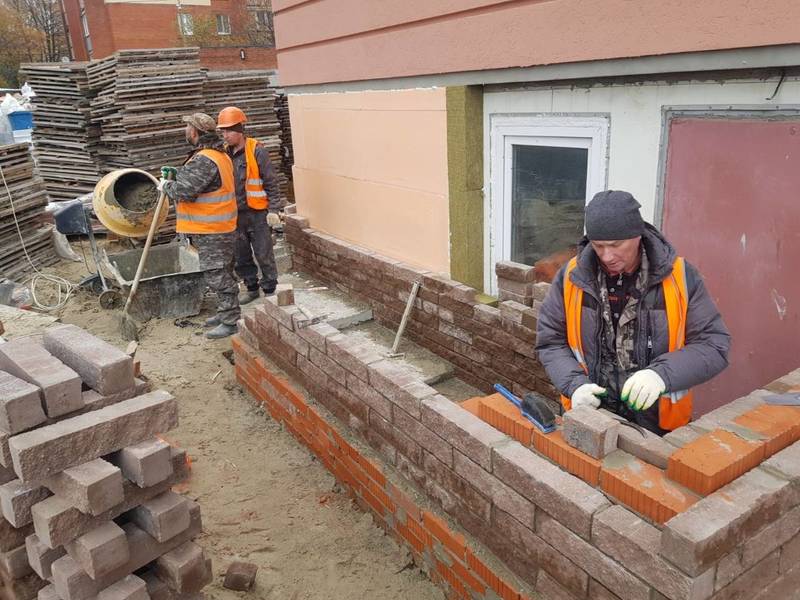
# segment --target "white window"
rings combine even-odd
[[[229,15],[219,14],[217,16],[216,14],[217,30],[218,35],[231,35],[231,29]]]
[[[256,27],[258,31],[266,29],[270,30],[270,12],[266,10],[255,10],[255,17]]]
[[[183,13],[178,13],[178,19],[179,27],[181,35],[188,36],[193,35],[193,18],[191,14]]]
[[[571,249],[583,235],[585,206],[592,196],[606,187],[608,120],[604,117],[582,117],[496,114],[490,116],[488,232],[486,275],[486,286],[493,294],[498,292],[493,266],[499,261],[507,260],[532,265],[541,259]]]

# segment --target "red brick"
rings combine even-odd
[[[421,540],[412,532],[410,528],[398,522],[395,526],[398,532],[414,549],[417,553],[422,554],[425,548],[425,543]]]
[[[518,408],[500,394],[496,393],[483,399],[479,407],[479,414],[480,418],[499,430],[515,439],[526,446],[531,446],[534,425],[524,417]]]
[[[466,542],[465,538],[462,534],[452,532],[445,521],[441,519],[429,511],[423,510],[423,524],[433,536],[437,539],[457,557],[461,560],[465,560],[466,552]]]
[[[479,417],[480,403],[483,397],[478,396],[476,397],[470,398],[459,403],[460,406],[472,414]]]
[[[666,477],[664,471],[621,451],[617,451],[608,456],[603,464],[600,477],[601,489],[634,510],[658,523],[664,523],[699,500],[699,498],[687,490],[681,488]]]
[[[673,480],[702,495],[707,495],[729,483],[756,466],[764,459],[765,443],[760,441],[746,440],[726,430],[717,429],[689,443],[671,455],[668,462],[667,474]]]
[[[767,458],[800,439],[800,408],[789,406],[769,405],[765,404],[749,411],[734,419],[734,422],[767,437],[765,452]]]
[[[559,465],[568,472],[579,477],[596,488],[600,482],[601,461],[594,458],[570,446],[564,439],[561,429],[546,435],[535,429],[533,437],[534,446],[536,450]]]

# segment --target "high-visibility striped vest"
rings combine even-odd
[[[220,174],[221,186],[216,190],[200,194],[194,201],[183,201],[179,200],[176,204],[176,229],[177,233],[200,234],[216,234],[232,232],[236,230],[237,220],[237,207],[235,191],[233,167],[230,157],[224,152],[211,149],[203,149],[193,156],[191,160],[200,155],[212,160],[216,165]]]
[[[669,351],[672,352],[685,347],[686,322],[688,307],[688,294],[684,259],[679,257],[674,260],[672,272],[662,283],[669,333]],[[585,373],[590,374],[583,350],[581,331],[581,315],[583,300],[583,290],[571,281],[570,276],[577,264],[577,258],[573,257],[568,264],[564,276],[563,296],[564,300],[568,346]],[[688,423],[691,419],[693,400],[693,393],[688,390],[669,394],[659,398],[659,424],[662,429],[673,430]],[[566,411],[571,409],[571,399],[562,395],[560,400]]]
[[[266,192],[263,188],[264,183],[260,175],[259,169],[255,155],[255,148],[260,144],[255,138],[247,138],[245,147],[246,167],[246,178],[245,187],[247,204],[251,209],[258,210],[266,210],[269,205],[269,200]]]

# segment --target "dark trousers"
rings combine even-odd
[[[256,291],[260,287],[264,290],[271,293],[277,284],[277,274],[270,228],[266,220],[266,211],[256,211],[239,208],[236,236],[236,256],[235,269],[236,273],[244,282],[249,291]],[[261,278],[259,283],[258,272],[260,266]]]
[[[236,241],[235,232],[224,234],[191,235],[192,243],[198,251],[200,267],[203,271],[206,284],[217,296],[217,312],[222,323],[235,326],[240,317],[240,309],[238,297],[239,289],[234,274],[234,254]]]

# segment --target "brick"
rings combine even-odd
[[[742,551],[741,565],[746,569],[753,566],[777,548],[789,542],[800,533],[800,507],[795,507],[773,523],[764,528],[756,534],[745,541]]]
[[[19,546],[25,542],[26,537],[32,533],[33,529],[31,525],[27,525],[17,529],[0,514],[0,552],[6,552]]]
[[[667,474],[673,480],[702,495],[707,495],[729,483],[759,464],[763,461],[765,444],[759,441],[747,440],[725,430],[717,429],[688,444],[671,455],[668,462]]]
[[[664,471],[655,467],[621,451],[616,451],[604,460],[600,478],[601,489],[639,513],[658,523],[662,524],[692,505],[700,499],[688,490],[677,485],[666,477]]]
[[[752,409],[764,404],[764,400],[769,394],[763,390],[757,390],[745,396],[737,399],[715,409],[690,423],[689,427],[701,433],[707,433],[717,429],[730,429],[735,427],[734,419],[739,416]]]
[[[51,417],[57,417],[78,410],[82,407],[81,380],[78,374],[49,353],[41,346],[26,338],[19,338],[0,346],[0,368],[16,377],[40,388],[42,404],[46,414]]]
[[[419,381],[419,377],[415,374],[407,367],[403,367],[389,360],[384,360],[372,363],[367,368],[369,380],[368,384],[386,398],[390,400],[396,396],[402,388],[408,385]]]
[[[326,353],[327,340],[331,337],[335,339],[342,335],[339,330],[327,323],[322,322],[300,329],[297,333],[312,346],[322,353]]]
[[[453,470],[431,455],[426,453],[423,459],[423,466],[425,473],[429,476],[425,484],[425,491],[436,499],[438,491],[440,493],[438,499],[445,511],[458,517],[466,511],[478,517],[488,523],[490,519],[491,509],[491,503],[474,487],[473,482],[469,482],[456,474]],[[443,490],[446,497],[440,496]]]
[[[768,405],[765,404],[751,410],[735,418],[734,422],[767,437],[765,455],[769,457],[800,439],[800,407]]]
[[[43,344],[46,350],[80,375],[85,384],[103,394],[112,394],[134,387],[134,372],[133,359],[121,350],[74,325],[65,324],[49,327],[43,332]]]
[[[497,282],[498,289],[501,293],[499,298],[500,302],[506,299],[512,299],[510,298],[503,298],[503,293],[509,293],[513,296],[524,299],[521,303],[530,306],[533,294],[533,282],[528,283],[520,282],[509,279],[498,277]]]
[[[23,481],[42,479],[65,469],[94,459],[157,434],[168,431],[177,426],[178,408],[176,399],[167,392],[159,390],[86,414],[15,436],[9,442],[15,471]]]
[[[661,437],[647,430],[642,433],[634,428],[622,425],[619,429],[617,444],[618,448],[648,463],[661,469],[666,469],[669,457],[677,449]]]
[[[757,593],[753,600],[771,600],[781,598],[796,600],[800,586],[800,567],[795,564],[795,568],[787,571],[767,584],[764,588]]]
[[[277,299],[275,295],[265,298],[262,305],[266,314],[277,321],[284,327],[290,330],[294,330],[294,318],[296,314],[299,318],[303,316],[299,309],[295,306],[289,306],[279,307],[277,304]]]
[[[549,600],[576,600],[576,596],[551,577],[545,570],[540,570],[536,580],[535,592],[542,598],[546,598]]]
[[[605,414],[587,407],[570,410],[565,413],[563,419],[563,435],[568,444],[596,459],[601,459],[617,449],[617,440],[620,426],[619,422]]]
[[[769,584],[775,581],[778,577],[779,554],[777,550],[764,559],[726,587],[719,591],[713,596],[713,600],[730,600],[749,599],[754,597],[755,592],[767,588]]]
[[[97,596],[97,600],[150,600],[145,581],[134,575],[129,575],[101,591]]]
[[[443,463],[449,467],[453,466],[453,449],[451,445],[434,432],[426,427],[421,423],[400,409],[394,410],[394,423],[404,434],[408,436]]]
[[[236,561],[229,565],[224,579],[223,586],[227,589],[238,591],[247,591],[251,589],[255,582],[258,566],[252,563],[248,563]]]
[[[13,470],[2,466],[0,466],[0,485],[7,483],[17,478]]]
[[[454,452],[454,469],[455,473],[473,485],[497,507],[510,515],[528,527],[533,528],[534,524],[535,508],[533,504],[492,475],[483,468],[459,452]]]
[[[434,388],[420,381],[415,381],[396,390],[396,392],[387,398],[394,404],[417,420],[421,420],[421,404],[423,400],[434,396],[438,393]]]
[[[797,533],[793,538],[782,547],[780,559],[780,572],[787,572],[795,568],[800,562],[800,533]]]
[[[787,448],[770,457],[761,464],[761,468],[781,478],[787,479],[800,489],[800,442],[796,442]]]
[[[63,545],[53,549],[42,543],[36,534],[31,534],[25,539],[25,544],[28,561],[32,569],[43,579],[49,579],[52,575],[51,567],[54,562],[66,554]]]
[[[531,501],[539,508],[553,516],[583,537],[589,539],[591,532],[591,521],[594,513],[608,506],[609,502],[601,493],[580,480],[548,462],[516,442],[508,442],[493,448],[493,467],[492,471],[500,480]]]
[[[710,597],[714,590],[715,571],[712,567],[697,577],[693,578],[686,575],[658,555],[661,534],[659,530],[622,506],[615,505],[597,514],[594,519],[592,531],[592,543],[600,550],[626,567],[626,568],[672,600],[703,600]]]
[[[20,579],[33,572],[28,560],[25,544],[24,544],[6,552],[0,552],[0,571],[12,579]]]
[[[335,361],[353,374],[362,381],[368,381],[369,377],[367,369],[367,365],[385,359],[375,352],[368,346],[364,345],[353,339],[345,336],[339,341],[328,340],[326,347],[329,356]]]
[[[674,430],[664,435],[662,439],[676,448],[681,448],[690,443],[700,438],[703,434],[700,432],[687,425]]]
[[[295,302],[292,284],[278,284],[275,291],[277,305],[281,307],[293,305]]]
[[[347,387],[356,397],[364,402],[372,409],[388,420],[392,420],[392,414],[391,403],[380,393],[362,380],[352,374],[348,374],[347,379]]]
[[[172,473],[172,465],[170,447],[166,442],[156,438],[126,447],[111,455],[110,459],[121,471],[124,478],[135,483],[142,488],[153,486],[169,477]]]
[[[122,527],[125,532],[128,543],[130,558],[127,562],[106,575],[94,581],[73,558],[68,555],[52,563],[53,581],[59,594],[63,600],[84,600],[98,594],[103,589],[155,560],[159,557],[197,536],[203,530],[199,506],[193,502],[190,509],[191,519],[190,528],[165,543],[159,543],[151,536],[132,523],[127,523]]]
[[[16,434],[39,425],[45,421],[46,417],[43,410],[40,398],[39,388],[27,382],[4,371],[0,371],[0,429],[9,434]]]
[[[212,581],[213,577],[210,559],[207,559],[202,548],[193,542],[189,541],[164,554],[156,560],[155,567],[156,574],[174,591],[181,594],[189,594],[198,592]]]
[[[421,406],[421,416],[422,424],[433,431],[437,432],[448,441],[458,450],[485,469],[491,470],[491,450],[493,446],[505,440],[506,436],[489,426],[485,422],[466,411],[442,395],[437,395],[422,401]]]
[[[62,600],[58,594],[54,585],[50,584],[38,591],[37,600]]]
[[[173,491],[167,491],[143,503],[128,514],[130,520],[153,537],[159,542],[165,542],[185,530],[189,525],[189,501]]]
[[[65,470],[46,479],[43,483],[50,491],[71,503],[82,512],[97,516],[123,501],[124,497],[122,473],[120,469],[102,459],[95,460]]]
[[[570,446],[563,438],[562,431],[558,430],[547,435],[535,429],[533,436],[534,447],[539,452],[557,464],[566,471],[580,478],[593,487],[599,486],[602,462]]]
[[[596,579],[612,592],[627,600],[639,599],[644,600],[650,600],[650,588],[623,567],[557,521],[540,512],[537,516],[536,533],[546,542],[560,551],[569,559],[581,565],[592,578]]]
[[[137,378],[134,381],[134,386],[128,389],[112,394],[102,395],[98,391],[90,389],[82,392],[84,408],[76,412],[73,416],[94,410],[98,410],[119,402],[125,400],[147,393],[152,390],[150,383]]]
[[[130,557],[128,543],[125,533],[115,522],[109,521],[77,538],[65,546],[67,553],[91,578],[95,580],[104,576],[128,561]]]
[[[17,528],[27,525],[32,522],[31,507],[49,496],[50,492],[42,486],[35,484],[28,484],[16,479],[0,486],[0,504],[3,516],[10,524]]]
[[[760,469],[754,469],[716,492],[702,499],[667,523],[662,533],[660,554],[692,577],[699,575],[721,558],[732,551],[760,529],[774,521],[797,503],[798,498],[796,490],[786,481],[773,476]]]
[[[495,273],[498,278],[501,278],[524,283],[530,283],[534,282],[534,267],[510,261],[501,261],[496,263],[495,268]]]
[[[41,542],[52,548],[65,544],[107,521],[116,518],[146,501],[166,491],[174,484],[184,480],[189,472],[185,451],[172,449],[173,476],[149,488],[140,488],[135,484],[126,480],[123,483],[124,501],[100,515],[94,516],[83,513],[59,497],[53,496],[33,506],[32,513],[36,533]]]
[[[479,417],[493,427],[518,441],[526,446],[531,446],[533,433],[535,426],[523,416],[520,410],[500,394],[496,393],[482,399],[479,405]]]

